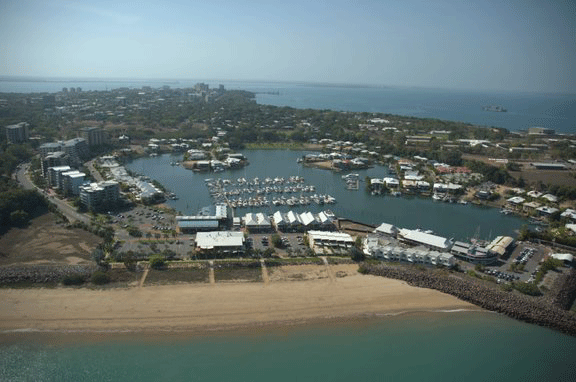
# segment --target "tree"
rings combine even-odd
[[[15,210],[17,211],[12,211],[10,214],[10,220],[14,226],[21,227],[27,225],[30,219],[30,217],[28,213],[24,211],[20,210]]]
[[[93,261],[98,265],[102,265],[104,261],[105,257],[105,255],[101,248],[97,248],[93,250],[91,256]]]
[[[271,237],[271,241],[274,246],[274,247],[278,248],[282,248],[283,244],[281,238],[278,234],[273,234]]]
[[[350,248],[349,253],[350,256],[353,261],[357,262],[361,262],[365,260],[365,255],[358,247],[354,246]]]

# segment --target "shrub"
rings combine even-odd
[[[63,278],[62,281],[63,285],[80,285],[84,283],[86,279],[87,278],[83,275],[79,274],[71,274],[73,275],[68,275]]]
[[[163,268],[165,264],[165,260],[164,256],[160,255],[152,255],[151,257],[150,255],[149,261],[150,267],[154,269],[161,269]]]
[[[92,275],[91,279],[92,283],[98,285],[102,285],[106,284],[110,282],[110,276],[106,273],[101,271],[97,271]]]
[[[518,290],[519,292],[532,296],[537,296],[541,295],[541,292],[538,287],[535,283],[525,282],[519,282],[514,284],[514,288]]]

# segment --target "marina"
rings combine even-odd
[[[356,191],[347,189],[341,174],[314,168],[300,166],[295,160],[309,152],[294,150],[247,150],[242,152],[250,160],[250,165],[241,169],[232,169],[219,173],[221,183],[231,183],[222,186],[229,194],[211,193],[207,183],[217,184],[219,177],[190,171],[180,166],[171,166],[170,162],[181,161],[181,155],[164,154],[155,158],[143,157],[126,164],[126,168],[145,175],[158,181],[177,196],[179,200],[167,200],[166,204],[183,215],[196,215],[202,207],[213,205],[222,200],[226,203],[226,199],[237,202],[235,210],[241,210],[242,214],[262,212],[269,216],[279,210],[285,213],[291,210],[318,213],[326,208],[326,201],[321,195],[329,195],[338,202],[329,206],[336,216],[377,226],[383,222],[412,229],[432,229],[440,235],[464,241],[474,237],[479,227],[481,239],[491,240],[490,234],[514,236],[522,225],[530,222],[511,214],[506,216],[498,209],[468,204],[438,202],[429,197],[404,194],[399,191],[388,194],[374,196],[362,189]],[[377,166],[357,172],[359,180],[368,176],[374,178],[385,178],[389,172],[388,166]],[[305,202],[308,197],[311,204],[290,206],[287,201],[292,198],[291,203],[302,197]],[[276,178],[285,180],[283,184],[273,184]],[[267,186],[271,190],[283,191],[265,193]],[[290,177],[297,177],[298,182],[290,182]],[[318,204],[313,198],[316,193],[318,197]],[[259,185],[252,184],[257,177]],[[309,186],[309,191],[299,190]],[[265,185],[267,178],[273,181]],[[257,194],[258,188],[263,193]],[[493,231],[498,226],[498,232]]]
[[[317,194],[315,185],[306,185],[303,177],[295,176],[290,176],[286,178],[282,177],[269,178],[261,179],[257,177],[249,179],[243,178],[238,178],[235,180],[220,178],[215,179],[209,178],[204,180],[211,196],[216,203],[225,203],[230,207],[234,209],[238,208],[280,206],[306,206],[314,203],[317,205],[332,204],[336,204],[336,199],[330,195],[324,194]]]

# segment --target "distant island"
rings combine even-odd
[[[499,105],[486,105],[488,106],[483,106],[483,108],[481,108],[485,111],[496,112],[507,112],[507,109]]]

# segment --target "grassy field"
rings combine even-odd
[[[207,283],[209,280],[209,274],[208,269],[186,268],[182,268],[178,269],[157,270],[151,269],[147,276],[144,285],[151,285],[178,283],[182,282],[185,283]]]
[[[256,268],[216,268],[214,271],[215,279],[216,283],[224,281],[237,281],[258,282],[262,282],[262,271],[260,267]]]
[[[0,266],[22,264],[84,264],[91,261],[90,255],[92,251],[103,239],[81,229],[68,229],[62,225],[55,224],[55,215],[47,213],[32,220],[30,225],[26,228],[12,228],[0,238]]]

